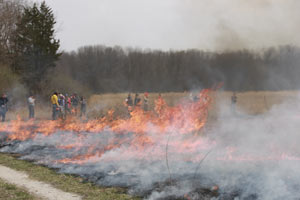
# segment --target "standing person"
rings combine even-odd
[[[143,101],[144,105],[143,103],[144,107],[144,111],[148,111],[148,106],[149,108],[148,102],[149,104],[148,99],[148,92],[145,92],[144,95],[144,103]]]
[[[139,98],[139,94],[137,93],[136,92],[134,102],[134,106],[138,106],[138,108],[141,104],[141,99]]]
[[[233,92],[233,94],[231,98],[231,110],[234,115],[236,114],[236,109],[237,97],[235,92]]]
[[[132,111],[133,101],[131,97],[131,96],[130,92],[125,100],[125,106],[127,106],[128,112],[129,116],[131,111]]]
[[[61,119],[65,119],[65,99],[64,95],[60,93],[58,97],[59,111],[59,116]]]
[[[30,95],[28,99],[28,103],[29,113],[29,119],[33,119],[34,117],[35,112],[34,111],[35,103],[35,99],[33,95]]]
[[[159,115],[157,116],[161,116],[167,105],[163,98],[162,97],[160,93],[159,92],[158,99],[155,100],[155,106],[154,108],[155,112]]]
[[[3,92],[2,97],[0,97],[0,114],[2,118],[2,122],[3,122],[5,121],[6,113],[8,110],[8,105],[7,107],[8,99],[5,93],[4,94]]]
[[[72,113],[71,112],[71,98],[67,95],[69,94],[65,94],[65,115]]]
[[[87,115],[86,114],[86,107],[87,103],[85,98],[82,96],[80,100],[80,117]]]
[[[131,97],[131,96],[130,92],[125,100],[126,107],[127,106],[133,106],[133,101]]]
[[[56,120],[57,118],[57,114],[59,110],[58,97],[58,93],[56,92],[55,91],[51,97],[52,109],[52,120]]]
[[[74,93],[71,98],[72,111],[76,117],[77,114],[78,104],[79,102],[78,97],[76,93]]]

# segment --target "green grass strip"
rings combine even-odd
[[[30,178],[50,184],[57,188],[67,192],[75,193],[80,195],[86,200],[132,200],[132,199],[136,200],[140,198],[129,196],[124,189],[118,188],[111,188],[101,187],[89,182],[84,181],[84,179],[80,177],[75,176],[66,174],[59,174],[55,172],[55,170],[50,169],[46,167],[34,164],[30,162],[17,159],[15,156],[8,154],[4,154],[0,153],[0,165],[6,166],[19,171],[23,171],[27,173]]]

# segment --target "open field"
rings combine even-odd
[[[255,115],[264,113],[272,108],[272,106],[280,104],[284,102],[295,103],[297,102],[300,96],[300,91],[261,91],[257,92],[253,91],[254,92],[243,92],[237,93],[237,107],[240,112],[244,112],[251,115]],[[117,115],[121,115],[122,116],[126,114],[126,109],[123,103],[128,94],[126,93],[118,93],[116,94],[110,94],[92,95],[88,101],[88,109],[87,113],[89,118],[95,118],[103,116],[108,110],[113,109]],[[225,112],[229,112],[230,108],[232,92],[224,91],[216,91],[211,93],[213,101],[212,105],[209,110],[209,119],[215,119],[221,111]],[[45,103],[38,102],[35,110],[36,114],[36,119],[51,119],[51,106],[49,102]],[[162,97],[166,100],[167,104],[171,106],[179,102],[184,98],[189,98],[189,93],[179,93],[171,92],[169,93],[162,93]],[[15,119],[18,116],[26,120],[28,116],[28,110],[26,106],[15,108],[7,112],[7,120]],[[149,108],[154,109],[154,102],[158,97],[158,93],[149,93]],[[143,101],[143,94],[140,94],[140,97]],[[134,94],[132,96],[134,99]]]
[[[275,105],[281,104],[286,101],[292,103],[296,103],[298,100],[300,92],[298,91],[280,91],[276,92],[272,91],[261,91],[257,92],[245,92],[237,93],[237,108],[242,112],[253,115],[260,114],[264,113],[269,110]],[[123,106],[123,102],[128,95],[125,93],[118,93],[120,94],[115,94],[93,95],[89,100],[89,116],[99,116],[103,115],[106,111],[110,109],[114,109],[116,113],[121,114],[126,112],[126,108]],[[211,93],[212,98],[213,102],[209,110],[209,118],[215,118],[219,114],[221,110],[225,112],[231,111],[230,110],[232,92],[216,91]],[[189,98],[189,93],[162,93],[162,96],[165,100],[167,104],[171,106],[177,103],[184,98]],[[149,93],[149,108],[152,109],[154,108],[154,102],[158,97],[158,93]],[[142,94],[139,96],[142,98]]]

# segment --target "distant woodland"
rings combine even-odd
[[[0,90],[6,92],[19,88],[20,91],[42,95],[47,95],[56,90],[69,93],[73,92],[85,94],[120,92],[158,92],[185,91],[194,89],[209,88],[217,84],[223,83],[223,89],[235,91],[280,90],[289,90],[300,89],[300,48],[290,45],[267,48],[259,50],[250,50],[211,52],[194,49],[168,51],[139,49],[116,47],[110,47],[99,45],[82,47],[75,51],[69,52],[60,52],[60,40],[55,38],[55,17],[51,8],[44,2],[40,4],[26,4],[22,1],[14,0],[0,0]]]
[[[193,89],[208,88],[223,82],[223,89],[236,91],[263,90],[291,90],[300,88],[300,48],[291,46],[284,46],[257,51],[242,50],[240,51],[216,53],[197,50],[175,51],[142,50],[136,49],[123,49],[119,47],[90,46],[80,48],[74,52],[67,52],[63,53],[59,60],[55,69],[55,77],[61,80],[67,77],[66,84],[73,81],[95,93],[108,92],[122,92],[126,91],[141,92],[145,91],[154,92],[184,91]]]

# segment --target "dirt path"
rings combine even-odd
[[[55,188],[52,186],[48,184],[38,181],[30,179],[27,174],[9,168],[4,166],[0,165],[0,178],[4,180],[9,183],[16,185],[16,186],[24,188],[28,191],[34,195],[43,198],[41,199],[56,200],[81,200],[81,198],[79,195],[65,192]]]

